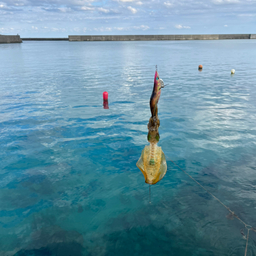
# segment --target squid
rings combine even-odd
[[[148,127],[148,134],[147,138],[150,144],[145,146],[138,161],[136,165],[140,170],[144,174],[145,182],[151,185],[155,184],[161,180],[165,176],[167,169],[167,165],[165,156],[161,148],[156,144],[159,142],[160,136],[158,130],[160,125],[160,121],[158,117],[158,109],[157,105],[160,98],[161,93],[161,89],[165,87],[163,80],[159,78],[159,75],[156,69],[154,80],[154,84],[153,89],[150,100],[150,104],[151,116],[149,120]]]

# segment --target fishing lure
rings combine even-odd
[[[160,98],[161,93],[161,89],[164,88],[164,84],[163,80],[159,78],[159,75],[156,69],[155,73],[154,82],[153,90],[151,95],[150,102],[151,116],[152,118],[158,115],[158,110],[157,105]]]

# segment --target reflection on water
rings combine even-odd
[[[34,255],[80,255],[84,256],[127,255],[212,255],[244,255],[245,241],[241,232],[243,226],[237,219],[227,218],[227,210],[184,175],[169,159],[171,159],[190,174],[247,223],[255,223],[256,153],[256,74],[254,68],[256,64],[256,40],[218,40],[220,41],[146,42],[26,42],[17,46],[5,47],[0,46],[0,145],[0,255]],[[148,204],[148,187],[136,164],[143,148],[147,143],[148,125],[150,114],[148,103],[152,88],[152,77],[157,62],[160,74],[168,85],[163,90],[158,104],[161,123],[159,130],[161,137],[157,145],[164,151],[167,161],[167,172],[161,181],[152,187],[152,204]],[[256,232],[250,232],[247,256],[256,254]],[[109,94],[109,110],[102,107],[102,93],[106,90]],[[204,66],[203,72],[198,72],[198,63]],[[231,67],[236,69],[235,75],[230,75]]]

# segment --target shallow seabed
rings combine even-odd
[[[27,42],[20,44],[0,45],[0,197],[0,256],[69,255],[75,256],[132,255],[194,255],[244,255],[246,241],[243,235],[247,232],[238,220],[227,218],[228,211],[169,161],[171,159],[200,182],[248,224],[256,226],[255,204],[256,189],[256,40],[232,40],[228,41],[186,41],[132,42]],[[157,184],[151,187],[151,204],[149,204],[149,188],[136,164],[147,141],[147,123],[150,116],[149,101],[153,85],[154,73],[156,63],[160,77],[168,85],[163,89],[159,104],[160,132],[160,144],[166,156],[168,168],[166,176]],[[256,233],[251,230],[247,255],[256,255]],[[109,93],[109,111],[102,108],[102,93],[106,89]],[[197,70],[198,64],[204,65],[202,73]],[[229,73],[233,67],[236,71],[234,76]]]

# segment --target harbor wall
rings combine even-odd
[[[240,39],[256,39],[256,34],[211,34],[206,35],[71,35],[66,38],[22,38],[18,35],[0,35],[0,43],[20,43],[23,41],[71,41],[69,42],[78,41],[146,41],[169,40],[217,40]]]
[[[220,34],[219,36],[219,40],[235,39],[250,39],[250,34]]]
[[[22,43],[22,40],[19,35],[0,35],[0,44],[3,43]]]
[[[214,34],[208,35],[210,34],[206,35],[71,35],[69,36],[69,40],[70,42],[77,41],[141,41],[162,40],[217,40],[238,39],[253,39],[256,35],[252,34]]]

